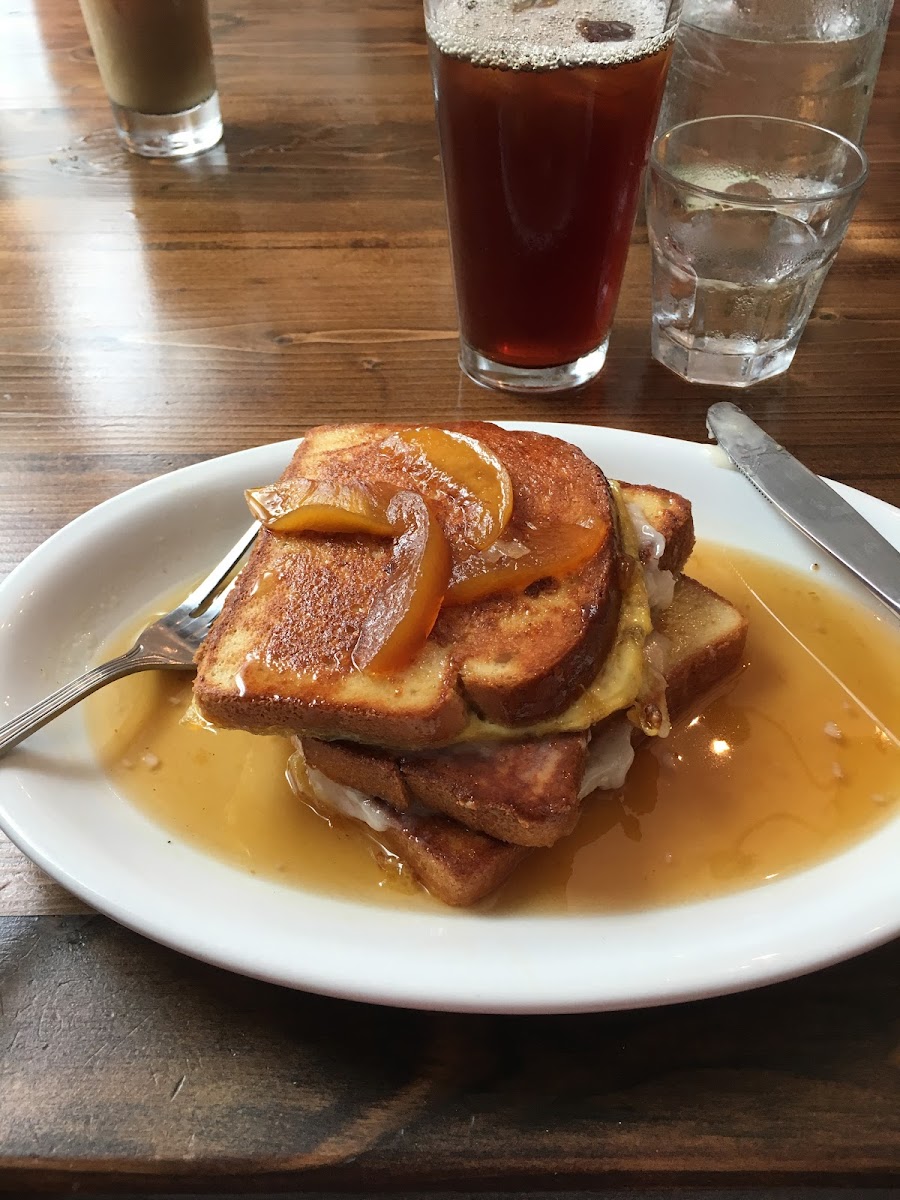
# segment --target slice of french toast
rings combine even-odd
[[[416,808],[401,812],[385,802],[374,801],[382,828],[370,834],[378,843],[404,862],[419,882],[438,899],[453,906],[470,906],[494,892],[530,851],[527,847],[511,844],[464,826],[446,815]],[[669,641],[666,698],[673,717],[698,707],[711,689],[722,683],[741,666],[747,630],[746,620],[730,602],[684,575],[678,579],[672,604],[658,616],[657,631]],[[344,821],[347,815],[333,808],[318,795],[311,801],[327,816]]]
[[[587,756],[588,736],[585,732],[546,736],[503,744],[484,742],[441,750],[401,755],[344,741],[326,741],[304,736],[301,744],[308,763],[336,782],[381,799],[403,812],[416,803],[451,817],[471,828],[511,843],[530,846],[550,846],[575,827],[580,809],[580,790]],[[648,528],[639,549],[649,571],[653,554],[653,570],[680,573],[694,545],[691,504],[682,497],[654,486],[619,485],[635,526]]]
[[[522,593],[495,594],[475,603],[443,609],[423,649],[407,669],[388,677],[352,669],[351,655],[373,596],[385,587],[391,563],[389,541],[365,536],[306,534],[280,537],[264,532],[198,656],[194,700],[203,716],[216,726],[286,734],[301,733],[404,748],[432,747],[451,742],[475,715],[502,726],[523,725],[561,713],[590,681],[616,632],[620,598],[616,512],[608,483],[601,471],[575,446],[547,435],[505,430],[490,423],[465,422],[442,427],[480,441],[501,460],[511,478],[514,504],[506,536],[527,542],[529,528],[559,522],[602,525],[602,545],[582,568],[557,579],[542,580]],[[459,503],[414,475],[400,456],[384,453],[383,443],[397,428],[386,424],[315,428],[304,438],[279,483],[303,477],[350,483],[361,481],[424,492],[453,546],[461,539]]]
[[[578,795],[584,773],[589,738],[586,732],[507,743],[483,743],[393,758],[352,743],[301,738],[303,752],[308,765],[340,784],[388,802],[396,811],[406,812],[422,806],[451,817],[466,826],[514,844],[530,846],[550,845],[574,828],[579,810]]]

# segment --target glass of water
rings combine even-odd
[[[833,130],[861,143],[894,0],[685,0],[672,60],[658,132],[691,118],[748,112],[800,119]]]
[[[820,288],[844,236],[868,170],[864,152],[838,134],[807,123],[771,117],[740,115],[698,119],[675,126],[654,143],[648,180],[647,221],[652,254],[653,295],[652,352],[657,360],[691,382],[745,387],[785,371],[789,367]]]

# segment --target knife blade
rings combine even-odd
[[[734,465],[794,526],[858,577],[896,616],[900,616],[900,553],[883,536],[834,490],[768,435],[737,406],[727,401],[711,405],[707,413],[707,429]]]

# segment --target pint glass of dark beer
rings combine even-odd
[[[681,0],[424,0],[432,68],[461,338],[460,365],[475,381],[498,388],[551,392],[585,383],[602,369],[632,230],[640,183],[663,91]]]

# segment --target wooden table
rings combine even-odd
[[[193,163],[137,161],[119,149],[77,9],[58,0],[1,1],[5,62],[0,89],[0,496],[0,576],[74,516],[143,479],[207,457],[296,434],[314,422],[375,417],[412,421],[475,416],[575,420],[704,440],[703,412],[716,393],[686,385],[649,360],[647,245],[635,236],[606,371],[591,387],[559,399],[525,399],[483,391],[460,377],[429,81],[418,0],[260,0],[240,8],[213,2],[218,68],[227,129],[225,145]],[[0,841],[0,1185],[11,1190],[257,1191],[574,1190],[668,1186],[883,1185],[900,1180],[898,944],[801,980],[749,994],[655,1011],[560,1018],[501,1018],[405,1013],[291,993],[199,965],[129,933],[85,908]],[[898,275],[900,24],[895,17],[866,141],[874,167],[860,209],[789,374],[744,395],[748,409],[815,469],[900,504]]]

